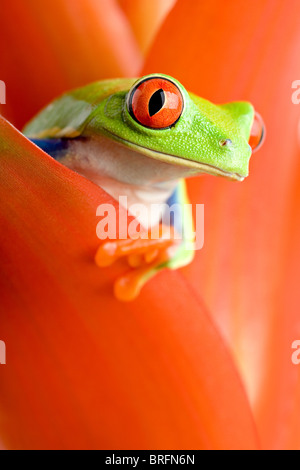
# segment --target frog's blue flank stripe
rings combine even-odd
[[[182,206],[181,208],[182,202],[181,193],[179,185],[178,185],[173,193],[167,201],[167,205],[173,210],[170,213],[170,222],[173,227],[179,232],[177,233],[182,233],[182,216],[181,212]]]
[[[45,152],[51,156],[55,159],[58,159],[64,156],[65,153],[67,153],[69,143],[68,139],[30,139],[31,141]]]

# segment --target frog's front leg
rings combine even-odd
[[[130,301],[137,297],[143,285],[161,270],[165,268],[176,269],[190,263],[194,256],[194,251],[193,247],[194,237],[193,221],[192,217],[191,208],[188,204],[188,200],[185,182],[183,179],[178,185],[172,195],[167,202],[165,212],[158,227],[150,229],[141,233],[139,238],[134,240],[132,239],[108,241],[101,245],[98,250],[95,258],[96,264],[100,267],[105,267],[114,263],[118,259],[126,257],[131,269],[124,275],[116,280],[114,287],[115,296],[120,300],[125,301]]]

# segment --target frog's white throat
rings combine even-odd
[[[195,174],[195,170],[159,161],[136,152],[108,138],[100,136],[95,138],[75,139],[70,141],[67,153],[63,157],[58,159],[62,164],[75,171],[92,181],[103,189],[115,199],[119,201],[120,196],[126,196],[128,210],[139,219],[140,223],[146,228],[157,224],[163,215],[159,205],[165,203],[174,191],[179,179]],[[136,204],[144,204],[146,216],[136,212]]]

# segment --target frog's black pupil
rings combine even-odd
[[[149,114],[151,118],[153,116],[161,110],[164,105],[165,101],[165,94],[163,89],[159,89],[154,93],[150,99],[149,104]]]

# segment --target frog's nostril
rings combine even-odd
[[[231,139],[223,139],[219,141],[220,148],[221,147],[228,147],[232,145],[232,143]]]

